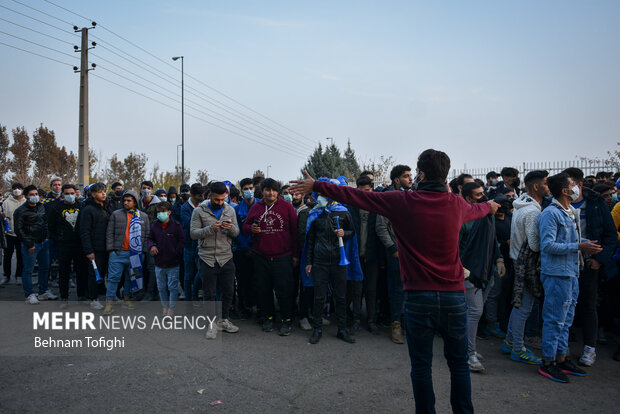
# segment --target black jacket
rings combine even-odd
[[[62,201],[53,203],[48,212],[48,217],[49,233],[52,238],[59,241],[60,243],[78,246],[80,245],[80,239],[77,228],[77,223],[80,215],[80,211],[83,207],[82,203],[76,201],[73,205],[69,205]]]
[[[34,206],[30,206],[27,201],[14,212],[14,220],[15,232],[20,241],[26,245],[29,248],[33,247],[35,243],[40,243],[48,238],[48,226],[46,210],[42,203],[38,203]]]
[[[367,226],[367,230],[365,256],[365,260],[368,262],[373,261],[377,261],[379,257],[378,252],[381,245],[376,233],[376,223],[377,215],[374,213],[369,213]],[[361,226],[360,209],[356,207],[347,207],[351,216],[355,232],[358,239],[358,248],[361,247]]]
[[[612,258],[615,251],[617,239],[617,231],[608,207],[606,203],[599,193],[584,186],[582,189],[583,195],[586,202],[586,234],[581,236],[593,240],[597,240],[603,249],[603,251],[593,256],[591,256],[602,264],[600,276],[604,282],[616,276],[618,271],[616,264]]]
[[[78,226],[78,232],[80,236],[83,251],[87,255],[96,252],[106,252],[106,235],[107,227],[110,215],[109,207],[107,203],[103,206],[96,203],[93,198],[88,198],[84,204],[84,206],[79,215]]]
[[[117,197],[115,193],[111,192],[108,196],[108,203],[110,212],[111,212],[124,208],[123,203],[123,197]]]
[[[307,235],[306,244],[306,263],[312,265],[316,264],[331,265],[340,263],[340,255],[338,238],[335,233],[336,228],[336,223],[335,216],[339,217],[340,228],[344,230],[344,234],[343,241],[349,239],[354,236],[354,230],[352,220],[350,214],[346,211],[336,211],[328,214],[324,210],[312,223]]]

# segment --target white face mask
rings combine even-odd
[[[327,206],[328,202],[328,199],[323,196],[318,196],[317,199],[317,204],[319,208],[323,208]]]
[[[580,194],[580,190],[578,186],[576,185],[571,188],[571,189],[573,193],[570,196],[570,197],[573,202],[575,201],[579,198]]]
[[[167,201],[167,197],[165,196],[161,196],[159,197],[161,201]]]
[[[69,204],[71,204],[75,202],[76,196],[74,195],[65,195],[64,197],[65,201]]]
[[[38,195],[36,196],[32,196],[28,198],[29,203],[33,204],[37,204],[39,201],[40,200]]]
[[[17,197],[21,196],[23,192],[22,190],[17,188],[12,191],[12,194]]]

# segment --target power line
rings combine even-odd
[[[261,116],[263,118],[308,141],[299,141],[300,143],[307,144],[311,140],[307,137],[293,130],[249,107],[197,78],[189,74],[185,74],[190,78],[196,81],[215,92],[257,115]],[[135,47],[178,72],[180,69],[176,66],[171,64],[131,41],[109,29],[105,26],[100,24],[99,27]],[[83,16],[57,4],[49,0],[44,0],[44,1],[79,17],[89,21],[92,20]]]
[[[78,35],[73,32],[70,31],[46,22],[28,15],[24,13],[17,11],[5,6],[1,5],[0,4],[0,8],[3,8],[17,14],[21,15],[30,19],[46,25],[52,27],[56,29],[73,35],[79,37]]]
[[[268,136],[253,130],[249,129],[245,126],[240,124],[236,121],[227,117],[228,121],[207,113],[190,105],[185,105],[189,108],[201,114],[206,115],[232,127],[240,129],[245,132],[258,135],[260,134],[271,143],[278,145],[282,145],[281,143],[275,142]],[[181,102],[150,87],[135,81],[127,77],[100,65],[97,67],[100,69],[106,70],[111,73],[155,93],[173,101],[180,104]],[[301,154],[297,148],[289,144],[287,150]],[[213,112],[213,111],[207,109],[208,111]],[[222,115],[215,113],[218,115]]]
[[[64,55],[75,59],[79,59],[77,56],[69,54],[47,46],[23,38],[0,30],[0,33],[4,34],[23,41],[45,48]]]
[[[73,24],[69,22],[47,13],[16,0],[10,0],[12,1],[19,4],[32,10],[34,10],[49,17],[51,17],[59,21],[71,25],[69,26],[73,26]]]
[[[206,111],[221,117],[242,127],[250,129],[252,133],[262,136],[272,141],[278,137],[274,137],[271,133],[266,134],[252,129],[252,128],[242,124],[235,120],[219,112],[210,109],[191,99],[185,99],[189,102],[198,106]],[[91,53],[91,55],[108,63],[124,71],[169,93],[176,97],[180,97],[178,93],[169,89],[165,88],[154,82],[141,76],[94,53]],[[278,142],[275,144],[287,146],[295,152],[299,151],[299,148],[297,148],[289,142],[283,141],[285,142]],[[189,105],[188,107],[213,118],[214,116]],[[171,99],[170,97],[136,82],[139,85],[154,92]],[[118,76],[135,83],[132,79],[127,78],[104,67],[104,69],[110,71]],[[224,122],[220,119],[217,120]]]
[[[5,43],[0,41],[0,44],[11,48],[37,56],[65,65],[72,67],[73,65],[56,59],[27,50],[16,46]]]
[[[191,117],[213,126],[256,143],[290,155],[304,159],[306,158],[296,154],[290,152],[283,148],[279,147],[275,147],[264,142],[257,141],[253,138],[219,125],[212,122],[191,114],[187,115]],[[179,112],[181,111],[175,107],[148,96],[113,81],[111,81],[92,72],[91,75],[110,83],[120,87],[126,90],[139,95],[160,104]]]
[[[38,31],[34,29],[16,23],[6,19],[0,17],[0,20],[2,20],[9,23],[14,25],[31,31],[42,35],[53,39],[67,44],[74,45],[74,43],[73,42],[69,42],[43,32]]]

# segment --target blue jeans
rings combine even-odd
[[[400,267],[398,258],[396,258],[389,256],[387,264],[387,276],[388,292],[390,304],[390,312],[391,322],[400,322],[403,314],[403,306],[404,298],[403,285],[400,273]]]
[[[533,306],[538,301],[524,288],[522,298],[522,302],[520,308],[513,307],[510,316],[507,332],[506,339],[508,342],[513,344],[513,349],[518,351],[523,348],[524,334],[526,322],[530,316]]]
[[[117,252],[115,251],[110,254],[108,265],[108,274],[107,285],[106,300],[114,300],[116,293],[119,283],[122,281],[125,274],[130,275],[130,251],[123,251]],[[124,287],[123,296],[128,297],[131,292],[131,284],[130,277],[124,277]]]
[[[23,243],[21,243],[23,265],[22,282],[25,295],[26,298],[33,293],[32,275],[36,261],[38,264],[38,288],[40,296],[48,290],[48,282],[50,263],[50,258],[49,241],[45,241],[41,243],[34,243],[35,250],[32,254],[28,252],[28,247]]]
[[[160,299],[163,307],[173,310],[175,309],[175,305],[178,297],[179,273],[179,266],[168,268],[161,268],[156,266],[155,271]]]
[[[473,413],[473,405],[471,399],[471,386],[467,347],[467,310],[463,292],[417,291],[405,291],[405,329],[411,365],[411,375],[416,413],[435,413],[435,398],[432,381],[432,374],[433,342],[435,333],[440,333],[444,341],[444,354],[451,372],[451,394],[450,399],[453,413]]]
[[[579,286],[577,277],[569,277],[553,276],[541,274],[541,280],[545,293],[545,298],[542,311],[543,322],[542,339],[542,352],[544,360],[548,362],[555,361],[558,354],[563,355],[567,354],[568,348],[569,329],[573,323],[575,308],[579,292]]]
[[[198,287],[196,281],[199,277],[199,272],[197,258],[197,252],[195,248],[184,248],[184,290],[186,301],[191,301],[193,297],[197,297]]]

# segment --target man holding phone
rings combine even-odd
[[[205,293],[205,299],[210,306],[209,315],[215,315],[214,303],[216,298],[218,284],[222,298],[221,318],[217,321],[217,329],[210,326],[206,334],[206,339],[215,339],[218,331],[224,331],[230,333],[236,333],[240,329],[229,320],[229,312],[232,302],[234,291],[235,268],[232,250],[232,242],[239,234],[235,211],[230,205],[225,202],[227,191],[226,185],[221,182],[212,182],[209,187],[209,199],[203,202],[193,210],[190,226],[190,237],[199,243],[198,255],[200,259],[200,273]]]

